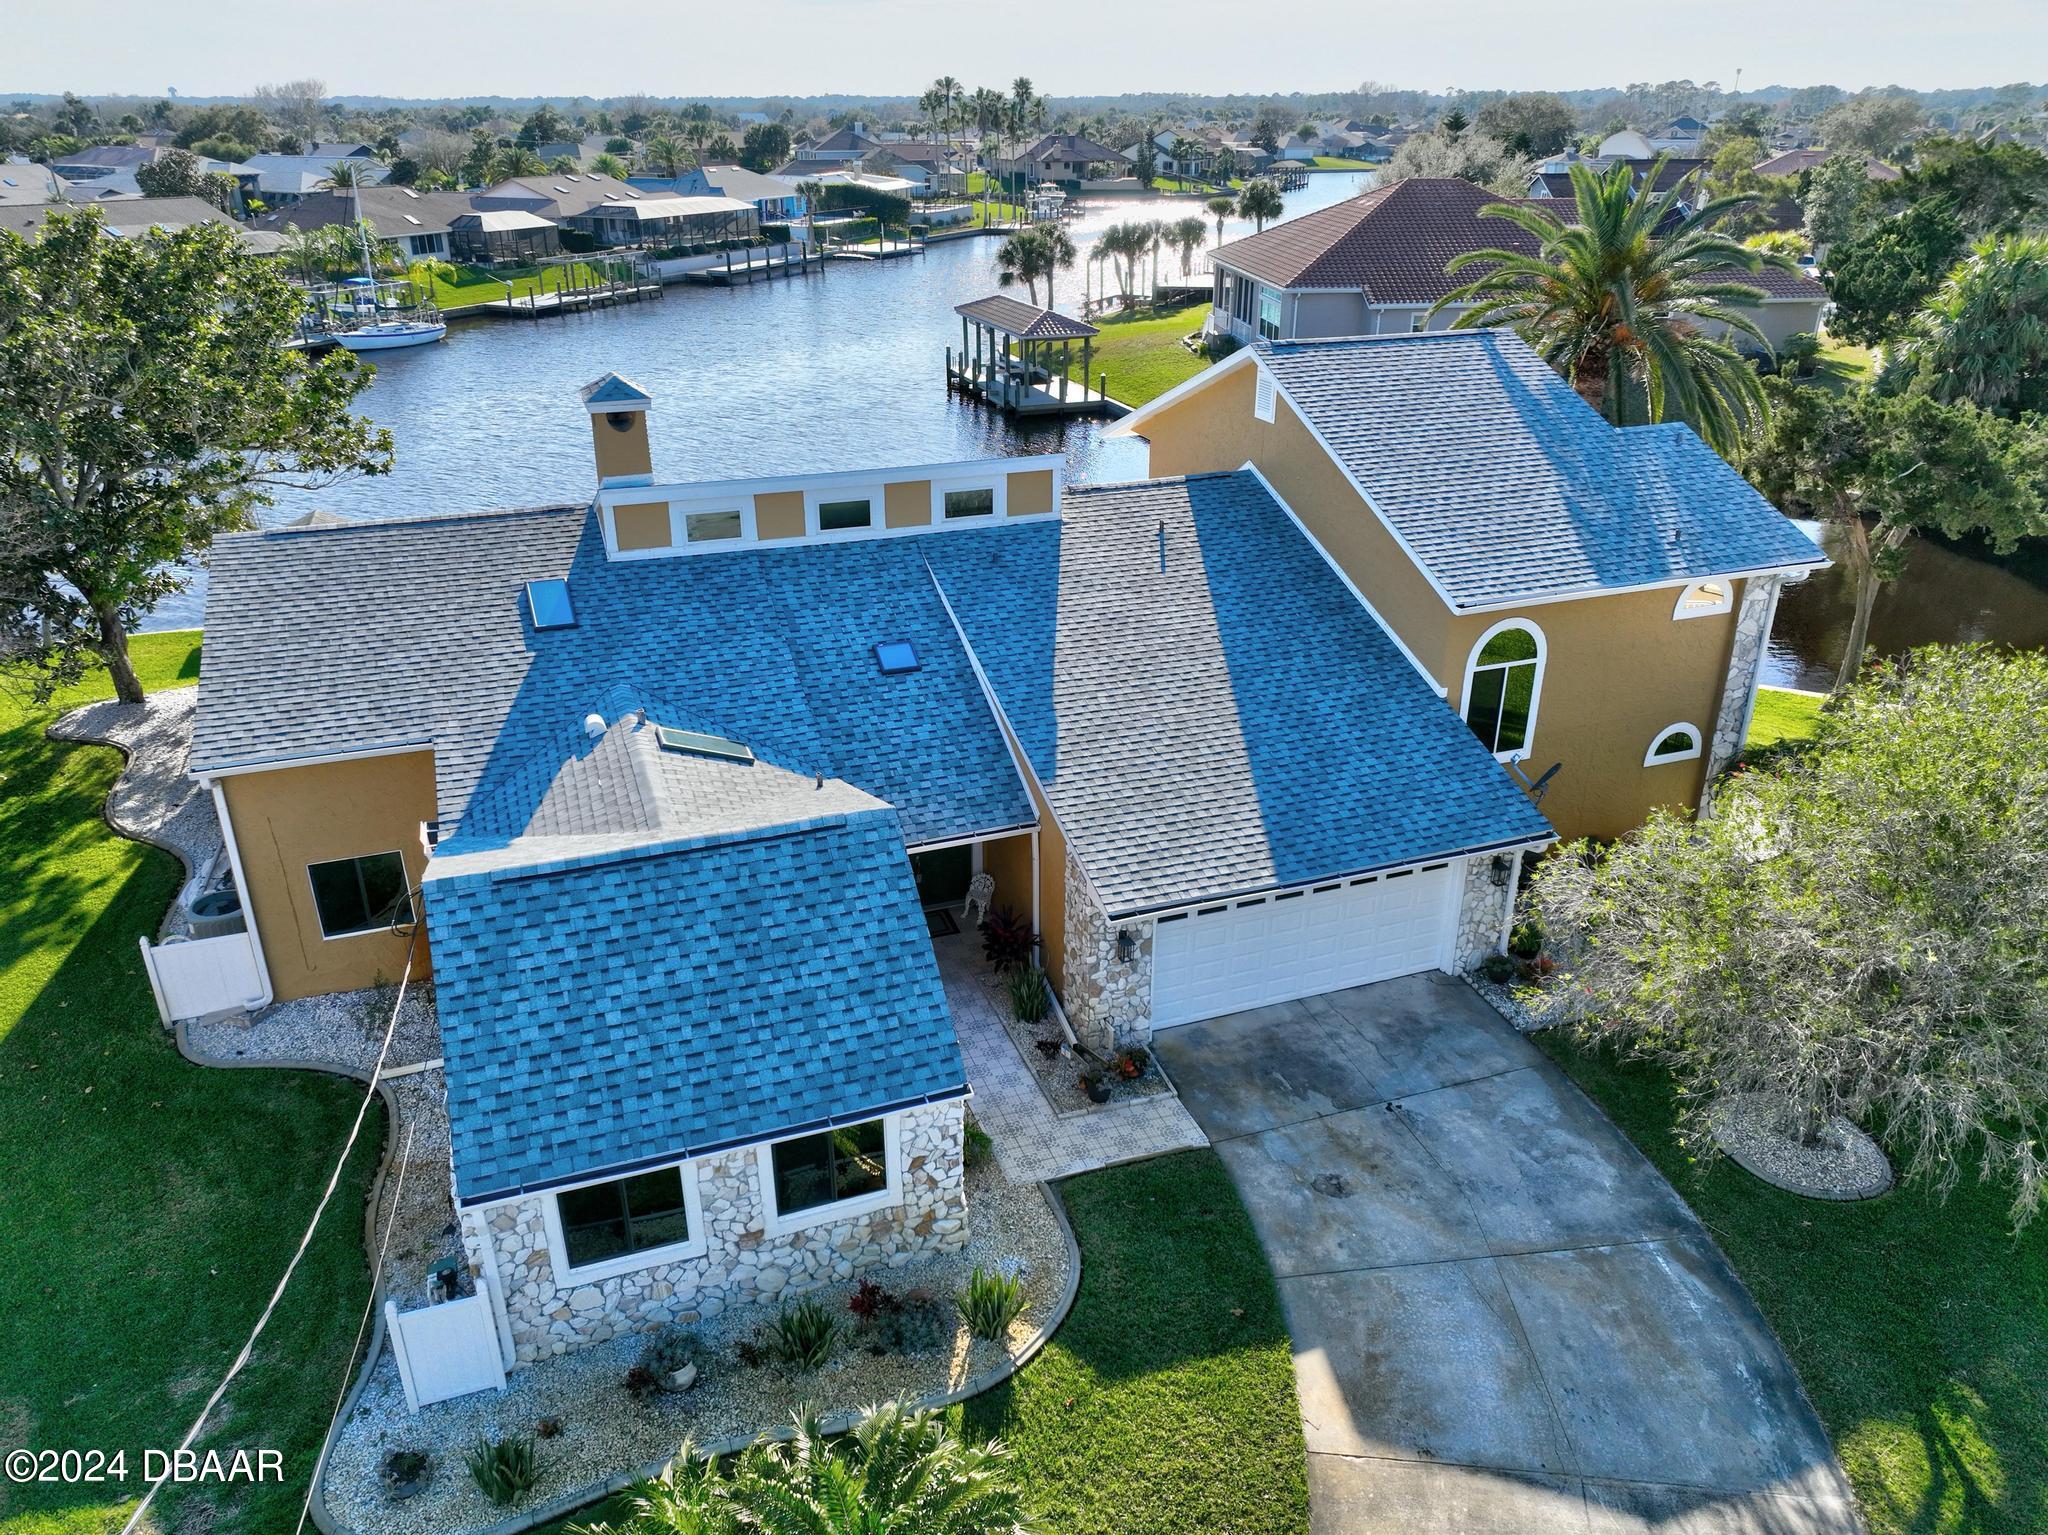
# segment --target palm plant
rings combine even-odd
[[[957,78],[947,75],[939,77],[933,84],[932,90],[938,97],[942,124],[949,136],[955,117],[957,106],[962,97],[963,89]]]
[[[665,134],[648,140],[641,151],[650,166],[666,177],[673,178],[680,175],[687,152],[683,144],[673,136]]]
[[[727,1470],[687,1441],[662,1477],[638,1484],[628,1497],[626,1522],[573,1527],[576,1535],[739,1535],[743,1532],[800,1531],[807,1535],[1029,1535],[1015,1460],[1000,1440],[974,1446],[956,1439],[934,1413],[908,1413],[897,1403],[871,1408],[846,1436],[829,1440],[808,1410],[796,1414],[794,1438],[786,1444],[756,1443]]]
[[[1277,184],[1270,179],[1261,177],[1247,183],[1239,196],[1235,210],[1238,216],[1254,220],[1256,232],[1262,232],[1265,221],[1279,217],[1283,211],[1283,201]]]
[[[625,179],[629,173],[627,165],[616,155],[608,152],[598,155],[592,162],[590,168],[593,172],[621,180]]]
[[[1182,276],[1190,276],[1193,256],[1202,250],[1207,234],[1207,222],[1199,216],[1189,215],[1175,222],[1171,227],[1170,237],[1179,251]]]
[[[1745,311],[1762,303],[1762,291],[1722,276],[1730,269],[1790,268],[1788,258],[1751,249],[1715,226],[1756,201],[1750,196],[1719,197],[1680,217],[1680,186],[1654,192],[1664,160],[1661,156],[1638,188],[1625,163],[1599,173],[1581,162],[1570,167],[1578,220],[1567,223],[1544,207],[1514,202],[1489,204],[1480,215],[1506,218],[1540,242],[1537,253],[1496,249],[1461,253],[1446,266],[1451,275],[1483,263],[1485,275],[1437,301],[1431,312],[1455,305],[1470,305],[1454,322],[1458,328],[1512,326],[1616,426],[1680,419],[1719,451],[1728,452],[1763,418],[1764,402],[1757,372],[1728,341],[1707,334],[1703,326],[1748,337],[1768,353],[1770,343]]]
[[[815,221],[826,193],[826,187],[824,183],[815,179],[805,179],[798,183],[795,190],[805,201],[805,217],[807,226],[815,233]]]
[[[1226,220],[1236,212],[1238,200],[1226,194],[1209,199],[1205,205],[1215,220],[1217,241],[1220,246],[1224,239]]]
[[[2029,234],[1981,239],[1926,304],[1901,350],[1901,361],[1927,381],[1935,397],[1949,403],[1964,401],[2006,416],[2048,410],[2048,235]]]
[[[1048,223],[1037,227],[1034,231],[1044,255],[1043,274],[1047,289],[1046,308],[1056,308],[1055,283],[1057,271],[1072,270],[1078,257],[1078,251],[1068,231],[1059,223]]]
[[[1028,229],[1008,237],[997,251],[996,264],[999,285],[1006,287],[1018,282],[1026,284],[1032,305],[1037,305],[1036,287],[1040,278],[1047,276],[1045,252],[1036,229]]]

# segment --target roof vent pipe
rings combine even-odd
[[[601,739],[606,732],[607,727],[603,714],[592,712],[585,716],[583,724],[586,735],[592,739]]]

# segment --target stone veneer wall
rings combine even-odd
[[[517,1365],[608,1340],[622,1332],[669,1322],[689,1324],[736,1304],[770,1301],[877,1268],[898,1266],[921,1254],[951,1252],[965,1245],[968,1235],[963,1153],[963,1100],[906,1110],[899,1118],[902,1204],[774,1237],[767,1236],[756,1150],[752,1147],[720,1154],[696,1164],[708,1247],[706,1254],[602,1279],[563,1285],[553,1272],[540,1196],[507,1202],[463,1223],[472,1268],[480,1275],[486,1261],[495,1265]],[[477,1226],[488,1232],[489,1253],[482,1252]]]
[[[1154,923],[1146,918],[1112,924],[1096,900],[1081,867],[1069,849],[1065,869],[1065,976],[1061,1002],[1078,1037],[1092,1049],[1105,1054],[1127,1043],[1148,1043],[1152,1034],[1150,1011]],[[1129,928],[1138,942],[1134,957],[1127,962],[1117,955],[1118,928]]]
[[[1497,886],[1493,880],[1493,857],[1476,856],[1467,860],[1463,876],[1454,954],[1454,968],[1461,973],[1477,966],[1488,955],[1498,951],[1504,922],[1512,895],[1512,874],[1507,882]]]
[[[1768,574],[1747,580],[1738,611],[1727,676],[1716,721],[1707,748],[1702,802],[1703,810],[1714,782],[1741,752],[1757,677],[1766,648],[1775,599],[1784,578]]]

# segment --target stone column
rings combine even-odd
[[[1146,918],[1112,923],[1097,902],[1081,868],[1069,848],[1064,879],[1066,907],[1063,1006],[1080,1041],[1090,1049],[1105,1055],[1124,1045],[1149,1043],[1152,1035],[1150,1009],[1154,924]],[[1130,959],[1120,957],[1118,935],[1127,930],[1133,939]]]
[[[1499,855],[1510,860],[1510,870],[1503,884],[1494,884],[1494,856],[1475,856],[1466,860],[1462,876],[1453,966],[1458,973],[1468,972],[1497,950],[1514,892],[1513,854]]]
[[[1702,813],[1707,811],[1707,798],[1715,780],[1740,755],[1752,712],[1762,663],[1783,577],[1767,574],[1747,580],[1737,615],[1730,660],[1719,709],[1707,747]]]

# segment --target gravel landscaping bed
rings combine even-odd
[[[927,1353],[872,1355],[850,1331],[825,1367],[807,1374],[741,1364],[737,1346],[776,1314],[769,1306],[738,1306],[692,1329],[703,1351],[699,1383],[687,1393],[638,1400],[622,1384],[645,1339],[637,1333],[516,1370],[503,1391],[472,1394],[410,1413],[388,1348],[336,1438],[321,1489],[338,1527],[357,1535],[475,1535],[519,1512],[492,1505],[475,1489],[462,1457],[479,1438],[537,1434],[542,1419],[554,1419],[560,1431],[537,1441],[541,1480],[521,1508],[534,1511],[569,1498],[572,1506],[604,1494],[619,1473],[646,1474],[671,1456],[686,1435],[703,1448],[745,1440],[783,1425],[803,1402],[827,1414],[852,1413],[881,1400],[939,1396],[962,1388],[1030,1348],[1057,1322],[1069,1275],[1068,1242],[1042,1185],[1008,1183],[991,1163],[968,1174],[972,1237],[960,1254],[912,1260],[872,1276],[898,1297],[916,1288],[950,1303],[975,1267],[1014,1271],[1022,1278],[1027,1307],[1002,1342],[974,1340],[960,1324],[949,1342]],[[377,1481],[380,1462],[393,1449],[425,1450],[434,1464],[429,1488],[407,1501],[389,1500]],[[841,1283],[808,1292],[849,1322],[853,1283]]]
[[[1517,979],[1503,984],[1490,981],[1477,968],[1466,972],[1465,978],[1483,1000],[1519,1031],[1526,1033],[1550,1026],[1550,1020],[1538,1014],[1525,999],[1535,996],[1536,988]]]
[[[1887,1193],[1893,1183],[1889,1160],[1873,1139],[1847,1119],[1836,1117],[1823,1127],[1816,1145],[1808,1145],[1788,1131],[1783,1106],[1760,1094],[1737,1096],[1717,1108],[1712,1117],[1712,1133],[1717,1144],[1738,1165],[1771,1185],[1806,1197],[1836,1201],[1856,1201]]]
[[[1156,1097],[1173,1095],[1176,1091],[1148,1050],[1144,1075],[1132,1080],[1109,1073],[1110,1097],[1102,1104],[1091,1101],[1079,1078],[1084,1063],[1065,1042],[1059,1023],[1050,1016],[1038,1025],[1027,1025],[1015,1019],[1006,990],[996,977],[982,977],[980,982],[1020,1057],[1024,1060],[1047,1103],[1061,1116],[1082,1114]],[[1061,1040],[1062,1049],[1051,1057],[1036,1047],[1041,1039]]]

